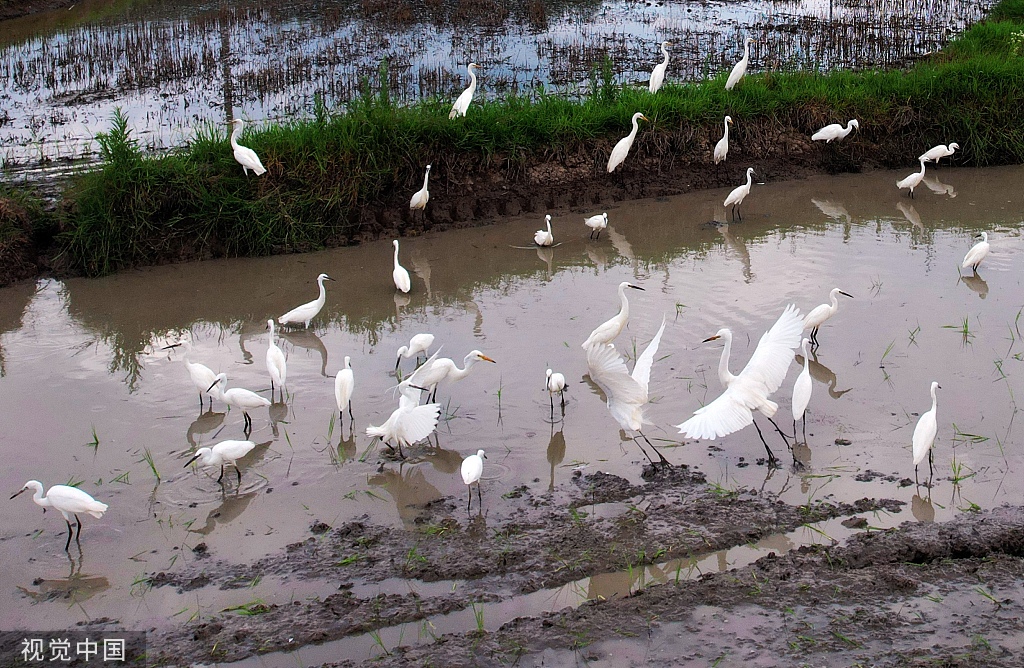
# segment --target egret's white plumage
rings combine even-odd
[[[975,273],[977,273],[977,269],[980,264],[990,252],[990,245],[987,238],[987,232],[983,231],[979,236],[983,239],[972,247],[966,255],[962,263],[962,268],[972,267]]]
[[[752,185],[752,176],[755,170],[751,167],[746,170],[746,183],[732,190],[724,202],[725,207],[732,206],[733,215],[735,218],[741,204],[749,193]],[[742,218],[741,214],[739,217]]]
[[[282,325],[297,325],[301,322],[304,327],[308,328],[310,322],[320,311],[324,305],[326,294],[324,283],[325,279],[333,281],[325,272],[318,276],[317,281],[319,288],[319,295],[317,299],[297,307],[286,313],[278,318],[278,323]]]
[[[744,40],[744,54],[741,60],[736,63],[729,76],[725,86],[726,90],[732,90],[735,86],[745,74],[747,70],[749,62],[749,45],[756,40],[749,37]]]
[[[235,159],[243,168],[247,176],[250,169],[258,176],[266,172],[266,170],[255,152],[249,148],[238,144],[237,140],[240,136],[243,130],[244,122],[240,119],[235,119],[231,122],[233,126],[233,130],[230,136],[230,144],[233,150],[233,155]]]
[[[429,199],[428,181],[431,168],[431,165],[427,164],[422,188],[413,195],[410,201],[410,209],[416,210],[417,209],[421,210],[425,209]]]
[[[924,179],[926,167],[924,160],[920,160],[920,164],[921,168],[919,172],[912,173],[903,179],[897,182],[896,184],[899,189],[909,189],[909,196],[913,198],[913,194],[914,188],[918,186],[922,181]]]
[[[636,112],[632,117],[632,130],[627,136],[619,140],[613,149],[610,155],[607,166],[607,172],[611,173],[625,160],[634,142],[639,128],[638,123],[639,120],[648,120],[644,114],[640,112]]]
[[[215,397],[232,407],[237,408],[243,411],[245,422],[244,428],[247,434],[251,429],[252,423],[248,411],[262,407],[269,407],[273,402],[249,390],[242,388],[234,388],[226,389],[227,377],[225,373],[219,373],[209,389]]]
[[[347,405],[349,411],[350,419],[353,419],[351,404],[351,400],[354,390],[354,373],[350,366],[351,356],[345,356],[343,368],[337,374],[335,380],[335,396],[339,414],[339,419],[343,419],[343,413]]]
[[[541,246],[550,246],[554,244],[551,228],[551,215],[546,215],[545,222],[546,220],[546,230],[539,230],[535,232],[534,240],[536,245]]]
[[[718,164],[726,159],[729,148],[729,126],[732,122],[731,116],[724,116],[724,133],[722,138],[717,143],[714,150],[714,160],[715,164]]]
[[[923,162],[927,162],[931,161],[937,163],[944,157],[951,156],[960,146],[954,142],[947,145],[938,145],[928,150],[919,157],[919,160]]]
[[[664,60],[655,66],[652,72],[649,83],[649,93],[655,93],[660,89],[664,82],[669,59],[669,54],[667,50],[667,46],[672,46],[672,42],[665,41],[661,43],[661,52],[664,56]]]
[[[830,303],[818,305],[805,316],[803,330],[811,330],[810,342],[817,346],[817,334],[819,326],[835,315],[838,309],[838,295],[842,295],[853,298],[850,294],[845,292],[838,288],[833,288],[829,295]]]
[[[855,119],[849,120],[845,129],[842,125],[837,123],[828,125],[822,128],[813,134],[811,138],[814,141],[824,141],[827,143],[845,138],[855,128],[859,129],[859,121]]]
[[[33,501],[44,509],[51,507],[61,512],[68,526],[68,539],[64,550],[69,548],[72,535],[71,515],[75,516],[78,528],[76,541],[80,537],[81,529],[81,522],[77,514],[86,513],[98,519],[107,511],[108,505],[95,500],[91,495],[77,488],[64,485],[54,485],[49,488],[47,495],[43,497],[43,484],[36,480],[30,480],[17,492],[9,498],[13,499],[29,489],[34,490]]]
[[[941,388],[938,382],[932,381],[930,388],[930,393],[932,401],[932,407],[920,417],[914,431],[912,440],[913,450],[913,461],[916,476],[918,466],[928,456],[931,468],[931,453],[934,440],[937,433],[937,405],[936,390]]]
[[[440,415],[440,405],[436,403],[419,405],[420,389],[403,382],[399,387],[401,393],[399,401],[399,406],[381,426],[369,426],[366,430],[366,436],[379,438],[394,451],[391,441],[395,441],[398,446],[399,455],[404,458],[403,445],[411,445],[426,438],[435,430]]]
[[[792,411],[794,422],[794,437],[796,432],[796,420],[804,419],[804,432],[806,429],[806,424],[805,413],[808,406],[812,393],[812,381],[810,373],[810,360],[808,351],[809,339],[805,338],[800,342],[804,360],[804,364],[803,369],[797,378],[793,388],[792,401]]]
[[[594,329],[587,339],[582,343],[581,347],[586,349],[595,344],[609,344],[619,335],[627,323],[629,315],[629,303],[624,290],[629,288],[643,291],[645,289],[627,282],[621,282],[618,287],[618,294],[620,302],[620,309],[617,314]]]
[[[219,465],[221,470],[217,482],[221,482],[224,472],[225,465],[230,465],[235,467],[239,485],[241,481],[241,474],[236,462],[255,448],[255,443],[249,440],[226,440],[209,447],[199,448],[194,455],[183,467],[187,467],[195,461],[201,458],[201,465],[206,467]]]
[[[562,373],[554,372],[550,368],[546,370],[546,380],[545,385],[546,389],[549,393],[549,399],[551,404],[552,414],[553,412],[553,394],[557,392],[560,396],[562,406],[564,406],[564,392],[566,385],[565,377]]]
[[[186,338],[180,343],[173,344],[165,347],[165,350],[174,348],[184,344],[186,350],[183,361],[190,376],[191,381],[199,393],[201,413],[203,409],[203,394],[209,394],[208,387],[216,380],[216,373],[208,367],[198,362],[192,362],[188,359],[192,351],[192,345],[190,340]],[[212,411],[213,396],[210,394],[210,407]]]
[[[434,334],[424,333],[420,333],[413,336],[407,346],[400,347],[397,352],[396,369],[397,369],[403,357],[406,359],[416,357],[422,352],[425,356],[435,339]]]
[[[449,119],[453,119],[459,116],[465,116],[475,93],[477,82],[475,71],[479,66],[475,63],[468,63],[467,70],[471,81],[468,87],[462,92],[453,105],[449,115]]]
[[[440,350],[432,356],[399,386],[417,386],[428,391],[436,397],[436,389],[438,384],[444,381],[456,382],[466,377],[477,362],[484,361],[492,363],[497,363],[478,350],[473,350],[464,357],[464,368],[459,369],[451,358],[438,358]]]
[[[280,347],[278,347],[274,340],[274,320],[268,319],[268,327],[270,339],[266,357],[266,362],[272,385],[272,394],[273,394],[275,383],[280,387],[283,395],[283,389],[286,383],[287,375],[287,368],[285,356]],[[211,384],[215,382],[214,378],[211,382]]]
[[[477,487],[479,501],[482,508],[482,494],[479,483],[483,472],[483,459],[486,458],[485,451],[481,449],[475,454],[468,456],[464,459],[461,465],[461,473],[464,484],[468,486],[469,500],[467,507],[468,512],[471,508],[471,492],[474,485]]]
[[[599,239],[601,231],[607,227],[608,223],[608,213],[604,213],[584,218],[584,222],[587,227],[591,229],[590,237],[595,240],[595,231],[596,233],[596,239]]]
[[[411,280],[409,272],[399,263],[399,240],[393,240],[394,254],[394,261],[393,278],[396,289],[404,293],[408,293],[411,288]]]

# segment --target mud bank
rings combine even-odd
[[[0,0],[0,21],[60,9],[75,4],[76,0]]]

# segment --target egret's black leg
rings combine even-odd
[[[72,527],[70,521],[66,520],[68,531],[68,536],[65,548],[65,551],[69,551],[69,548],[73,532]]]
[[[550,415],[551,413],[552,420],[553,418],[553,395],[549,390]]]
[[[599,240],[600,236],[601,230],[597,230],[597,231],[596,239],[594,240]]]
[[[658,455],[661,462],[671,467],[671,464],[663,455],[649,440],[643,432],[637,431],[640,435],[656,453]]]
[[[241,480],[241,475],[240,470],[237,465],[236,463],[235,465],[238,485],[240,488]]]
[[[636,437],[633,437],[633,441],[641,450],[652,466],[656,468],[656,465],[647,452],[640,444]]]
[[[929,487],[930,487],[934,472],[933,469],[933,449],[929,448]]]
[[[803,441],[806,445],[807,442],[806,431],[806,413],[805,413],[802,418],[802,427]],[[794,429],[794,433],[795,435],[795,431]]]
[[[769,466],[777,466],[777,459],[765,440],[761,431],[755,420],[753,423],[761,440],[764,445],[766,450],[769,457]]]
[[[200,411],[202,415],[204,403],[203,400],[203,393],[199,391],[200,407]],[[211,409],[212,407],[212,396],[211,398]]]
[[[770,422],[783,439],[788,449],[790,445],[785,434],[774,421],[772,418],[768,417],[769,422]],[[793,438],[796,439],[795,432],[795,428],[794,430],[794,434]]]
[[[82,524],[80,519],[77,514],[75,516],[77,524],[76,541],[80,548],[80,536],[82,528]]]
[[[478,480],[476,487],[477,487],[478,492],[478,508],[482,510],[482,490]]]
[[[560,394],[561,406],[564,410],[565,405],[564,394],[564,389],[560,390]]]
[[[471,510],[472,489],[470,486],[467,491],[468,491],[468,497],[467,512],[468,514]]]
[[[221,468],[220,475],[217,480],[219,484],[222,480],[224,473],[224,466],[222,463]]]
[[[352,411],[352,404],[351,399],[348,403],[348,409],[350,417],[350,422],[354,419]]]

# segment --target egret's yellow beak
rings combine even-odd
[[[715,335],[710,337],[703,340],[702,343],[704,343],[712,341],[721,338],[719,335]]]

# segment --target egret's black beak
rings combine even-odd
[[[169,350],[178,347],[182,345],[181,343],[176,343],[163,347],[162,350]]]
[[[15,498],[28,489],[27,487],[23,488],[11,496],[10,499],[14,499]]]
[[[213,389],[213,387],[217,386],[218,385],[220,381],[218,380],[217,380],[205,391],[208,392]]]
[[[841,291],[840,290],[840,294],[851,298],[855,298],[851,294]]]
[[[328,276],[325,280],[335,281],[336,280]]]
[[[634,284],[629,284],[627,287],[638,290],[645,291],[645,289],[639,286],[633,285]]]
[[[409,384],[411,385],[408,386],[421,391],[428,391],[427,388],[425,388],[415,385]]]
[[[703,340],[702,343],[704,343],[719,339],[721,337],[718,335],[714,335]]]
[[[200,454],[195,454],[182,468],[186,468],[199,458]]]

